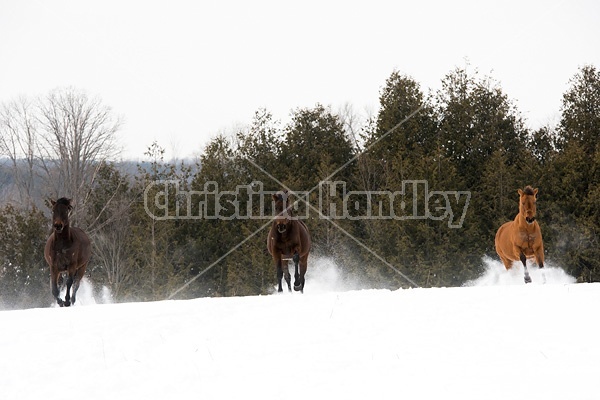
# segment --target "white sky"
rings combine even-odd
[[[532,129],[558,120],[561,99],[569,80],[584,63],[600,67],[600,3],[596,0],[555,1],[447,1],[421,0],[417,2],[383,1],[225,1],[213,2],[169,0],[163,1],[0,0],[0,102],[22,95],[38,96],[58,87],[73,86],[98,96],[126,121],[119,134],[125,158],[140,159],[154,139],[169,151],[167,157],[185,157],[200,153],[204,144],[214,135],[251,122],[255,110],[265,106],[277,119],[286,120],[293,109],[322,103],[336,109],[349,102],[358,112],[377,112],[379,91],[394,69],[413,77],[425,91],[439,89],[441,79],[456,67],[471,63],[469,68],[497,79],[506,94],[515,102]]]

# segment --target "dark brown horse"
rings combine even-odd
[[[305,281],[305,274],[307,270],[307,262],[311,244],[310,234],[304,222],[293,217],[292,212],[290,199],[287,190],[278,192],[272,196],[274,201],[276,217],[274,219],[267,238],[267,249],[272,256],[276,267],[278,283],[278,292],[282,292],[282,279],[284,275],[288,286],[288,290],[291,291],[291,279],[288,267],[289,260],[294,260],[295,270],[294,290],[303,292]]]
[[[536,212],[536,203],[538,188],[534,189],[529,185],[523,190],[519,189],[518,192],[520,197],[519,208],[519,212],[515,219],[504,224],[499,228],[495,237],[495,245],[497,253],[502,261],[507,270],[511,268],[514,261],[521,261],[524,267],[524,277],[525,283],[530,283],[531,279],[525,262],[529,258],[534,258],[539,268],[544,268],[544,250],[541,230],[535,218]]]
[[[71,200],[66,198],[61,198],[56,201],[51,200],[52,208],[52,219],[53,231],[47,241],[44,254],[46,260],[50,267],[52,294],[60,306],[69,306],[76,302],[76,295],[80,282],[83,277],[91,255],[91,247],[89,238],[84,231],[76,227],[71,227],[69,223],[69,214],[72,209]],[[59,296],[58,278],[63,274],[67,274],[66,287],[66,293],[64,302]],[[70,293],[71,287],[73,287],[72,297]]]

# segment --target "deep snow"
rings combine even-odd
[[[340,399],[344,398],[467,399],[599,399],[596,381],[600,375],[600,346],[596,345],[600,330],[595,308],[600,301],[600,284],[577,284],[559,268],[545,269],[546,284],[541,284],[542,271],[531,269],[534,284],[524,285],[521,270],[506,272],[499,262],[488,260],[486,273],[468,287],[396,290],[352,290],[357,284],[341,280],[338,267],[329,260],[319,260],[308,270],[305,295],[296,293],[253,297],[220,298],[121,304],[95,304],[88,286],[83,284],[77,307],[0,311],[0,399],[163,399],[170,398],[227,399]]]

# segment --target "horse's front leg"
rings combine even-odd
[[[542,282],[544,285],[546,282],[546,277],[544,269],[543,271],[544,265],[544,251],[543,244],[541,244],[535,252],[535,256],[536,262],[538,266],[541,270]]]
[[[276,263],[277,278],[278,284],[278,292],[283,292],[282,284],[283,272],[281,262],[281,260],[278,260]]]
[[[544,268],[544,250],[543,245],[540,245],[535,252],[535,258],[539,268],[541,269]]]
[[[75,275],[73,282],[71,301],[71,304],[75,305],[76,299],[76,294],[77,292],[82,279],[85,273],[86,266],[84,265],[78,269]]]
[[[521,250],[520,253],[519,257],[521,262],[522,262],[524,269],[524,282],[527,283],[531,283],[532,281],[527,268],[526,261],[527,259],[525,255]]]
[[[74,279],[72,275],[69,272],[66,284],[66,293],[65,297],[64,306],[69,307],[71,304],[70,290],[73,284]]]
[[[293,257],[293,259],[295,266],[295,273],[294,290],[303,292],[304,285],[305,281],[304,277],[306,272],[306,259],[300,260],[300,256],[298,252],[296,252]]]

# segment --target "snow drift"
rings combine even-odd
[[[467,282],[464,286],[480,286],[513,285],[520,285],[524,284],[524,273],[522,265],[520,262],[513,263],[513,267],[507,271],[502,263],[498,260],[494,260],[488,257],[484,257],[483,260],[485,267],[484,273],[478,278],[472,281]],[[546,261],[544,269],[540,269],[536,266],[528,263],[528,270],[532,279],[532,285],[547,284],[567,284],[574,283],[575,279],[564,272],[564,270]]]

